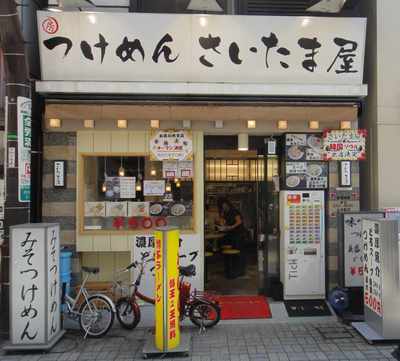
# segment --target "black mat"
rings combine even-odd
[[[292,300],[288,301],[284,301],[285,306],[289,317],[308,317],[327,316],[331,316],[332,314],[329,308],[324,300]]]

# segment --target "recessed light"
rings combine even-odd
[[[94,128],[95,126],[95,121],[92,119],[85,119],[84,122],[84,128]]]
[[[288,128],[288,121],[286,120],[279,120],[278,123],[278,129],[283,130],[289,129]]]
[[[343,130],[347,130],[352,129],[351,121],[341,121],[340,124],[340,129]]]
[[[150,127],[154,129],[158,129],[160,126],[160,121],[156,119],[152,119],[154,120],[150,120]]]
[[[117,122],[117,128],[127,128],[127,120],[125,119],[118,119]]]
[[[60,128],[61,126],[61,120],[57,118],[53,118],[49,119],[49,124],[50,128]]]
[[[309,128],[312,129],[319,129],[319,121],[309,121]]]
[[[256,120],[247,120],[247,128],[250,129],[255,129],[256,127]]]

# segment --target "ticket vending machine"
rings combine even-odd
[[[298,299],[325,299],[325,216],[324,191],[280,191],[280,224],[281,230],[280,234],[281,240],[280,245],[281,281],[283,285],[283,296],[285,300]]]

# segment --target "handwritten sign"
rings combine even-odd
[[[363,251],[364,263],[363,261],[364,269],[364,305],[367,307],[379,316],[383,316],[382,291],[382,274],[381,251],[380,226],[378,222],[367,220],[363,220],[362,227]]]
[[[18,97],[17,100],[18,122],[18,196],[19,202],[30,202],[31,186],[31,138],[32,134],[31,129],[31,108],[32,104],[30,98]]]
[[[363,129],[355,129],[353,130],[333,130],[325,131],[323,137],[323,144],[324,160],[330,161],[357,160],[366,160],[366,146],[367,130]]]
[[[363,252],[362,225],[362,219],[368,218],[369,219],[378,219],[383,218],[383,213],[365,213],[356,212],[350,213],[343,214],[343,233],[344,279],[344,287],[364,287],[364,275]]]
[[[192,132],[185,130],[169,130],[163,131],[156,131],[151,134],[150,141],[150,160],[154,161],[173,160],[193,160],[193,151]]]

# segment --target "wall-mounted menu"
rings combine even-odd
[[[326,189],[328,186],[328,164],[323,162],[285,162],[285,186],[289,189]]]
[[[290,133],[285,135],[285,150],[286,160],[291,161],[319,161],[323,160],[322,149],[322,136],[318,134],[300,134]]]

